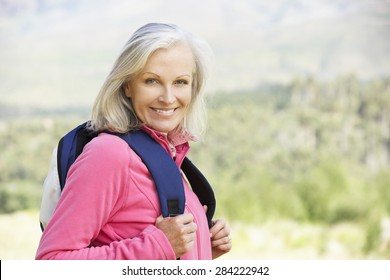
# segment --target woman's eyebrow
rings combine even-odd
[[[180,75],[175,78],[178,78],[187,77],[192,78],[192,75],[188,74],[182,74],[184,75]]]
[[[146,72],[142,73],[142,77],[144,75],[150,75],[154,76],[158,78],[159,78],[161,77],[157,74],[152,72],[147,71],[149,72]],[[183,74],[178,76],[177,75],[176,79],[185,77],[192,78],[192,75],[190,74]]]
[[[145,72],[141,75],[143,75],[147,74],[155,76],[159,78],[161,77],[159,75],[152,72]]]

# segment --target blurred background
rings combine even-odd
[[[207,40],[215,52],[214,67],[206,90],[208,97],[208,129],[205,142],[192,144],[191,158],[204,172],[214,186],[218,200],[217,215],[228,219],[231,224],[234,250],[223,258],[232,259],[387,259],[390,255],[390,0],[255,0],[233,1],[214,0],[203,1],[155,0],[0,0],[0,259],[33,259],[41,235],[38,218],[43,181],[47,172],[52,151],[61,137],[73,127],[89,118],[90,109],[100,87],[122,47],[136,29],[148,22],[172,22]]]

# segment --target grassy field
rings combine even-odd
[[[361,248],[364,243],[365,233],[364,229],[354,224],[341,224],[330,228],[318,225],[305,224],[301,224],[291,221],[277,221],[265,223],[262,227],[237,223],[232,223],[232,234],[233,248],[232,252],[224,256],[223,259],[345,259],[382,259],[386,257],[383,254],[375,253],[368,255],[363,255]],[[8,215],[0,215],[0,259],[8,259],[23,260],[34,259],[35,254],[41,233],[39,226],[37,210],[28,212],[19,212]]]
[[[34,259],[41,234],[39,223],[38,212],[36,211],[29,212],[19,212],[8,215],[0,215],[0,259],[19,260],[25,260]]]

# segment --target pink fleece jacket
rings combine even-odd
[[[155,226],[156,219],[161,214],[158,198],[152,178],[147,168],[135,152],[121,138],[108,134],[102,133],[85,146],[84,151],[70,168],[65,187],[53,215],[42,236],[35,259],[123,259],[132,259],[137,260],[158,259],[175,260],[175,254],[165,234]],[[193,249],[181,257],[181,259],[211,259],[211,241],[205,212],[197,197],[191,190],[183,176],[185,188],[186,202],[185,211],[193,215],[197,228],[195,244]],[[180,140],[175,146],[175,162],[180,166],[189,149],[189,144]],[[159,133],[146,128],[149,134],[155,139],[173,156],[171,148],[165,135]]]

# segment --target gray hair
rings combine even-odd
[[[209,60],[212,53],[208,44],[194,35],[181,29],[177,26],[172,24],[153,23],[149,23],[137,30],[126,44],[105,81],[95,101],[92,112],[92,117],[89,128],[94,131],[110,130],[116,132],[125,133],[139,128],[141,124],[133,108],[131,101],[125,94],[124,86],[142,71],[150,56],[158,49],[168,48],[176,43],[183,42],[189,46],[193,54],[195,62],[194,77],[192,85],[192,97],[187,114],[177,129],[181,132],[190,133],[195,140],[201,140],[205,127],[206,113],[204,99],[202,90],[206,80]]]

